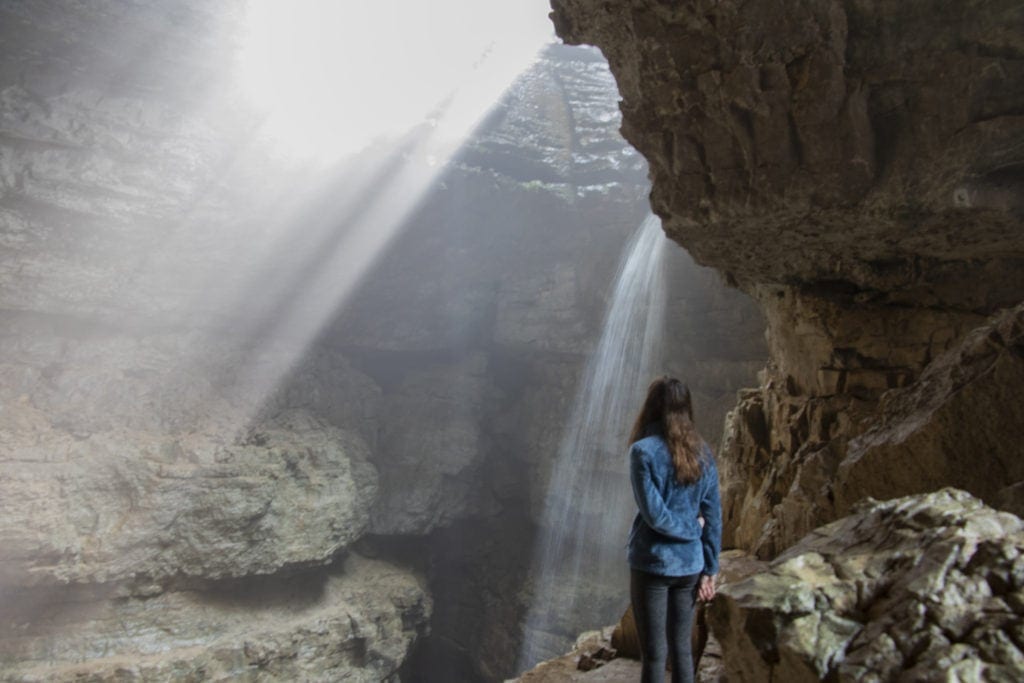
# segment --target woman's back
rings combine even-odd
[[[653,381],[633,427],[629,452],[630,479],[638,510],[627,544],[630,573],[630,596],[641,646],[643,683],[663,682],[666,657],[671,661],[673,683],[693,683],[693,673],[690,642],[694,606],[697,599],[710,600],[714,594],[714,576],[717,572],[721,532],[721,516],[717,471],[712,453],[694,427],[691,396],[688,388],[677,379],[665,377]]]
[[[717,558],[720,541],[721,521],[717,471],[710,448],[704,443],[700,456],[700,475],[696,482],[684,484],[677,481],[669,446],[661,435],[653,434],[633,443],[630,449],[630,472],[634,495],[638,508],[629,537],[628,558],[630,566],[639,570],[657,574],[678,576],[700,572],[708,574],[717,573]]]

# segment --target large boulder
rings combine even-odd
[[[816,530],[776,559],[768,570],[723,589],[712,605],[708,621],[721,646],[729,681],[840,681],[933,680],[941,672],[955,680],[1020,680],[1024,671],[1024,523],[1014,515],[993,510],[965,492],[945,488],[938,492],[882,502],[868,501],[849,516]]]

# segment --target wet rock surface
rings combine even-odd
[[[774,560],[767,571],[725,588],[710,609],[709,623],[722,645],[724,667],[729,681],[800,680],[875,681],[892,680],[935,680],[939,676],[968,680],[1017,680],[1024,674],[1024,643],[1022,639],[1024,526],[1016,515],[995,511],[961,490],[945,489],[934,493],[879,502],[866,501],[848,517],[818,529]]]

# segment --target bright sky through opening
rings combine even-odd
[[[312,221],[302,206],[302,182],[289,204],[295,204],[295,219],[276,219],[265,269],[255,269],[235,288],[208,287],[224,294],[226,310],[242,309],[252,301],[274,302],[267,319],[253,327],[254,357],[283,337],[299,342],[293,362],[333,318],[407,220],[448,161],[520,73],[531,67],[544,45],[555,40],[548,0],[399,0],[249,0],[237,67],[240,85],[263,122],[254,145],[293,162],[282,165],[281,187],[290,187],[285,168],[306,168],[317,186],[345,180],[322,191],[360,209],[353,211],[324,206]],[[249,396],[269,396],[289,370],[292,361],[263,366],[258,363],[244,364],[238,382]],[[280,254],[290,254],[290,265],[285,266]],[[359,169],[350,166],[360,151]]]
[[[280,149],[295,157],[333,161],[363,149],[372,142],[394,138],[425,122],[434,128],[438,144],[448,146],[462,139],[517,75],[530,64],[541,47],[554,38],[547,0],[405,0],[401,2],[370,0],[253,0],[248,7],[239,69],[244,90],[265,117],[264,134]]]

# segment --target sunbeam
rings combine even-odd
[[[262,124],[254,133],[260,145],[269,146],[282,165],[281,186],[290,190],[254,227],[257,237],[241,246],[237,270],[211,273],[202,290],[217,300],[211,305],[245,328],[251,358],[261,358],[285,339],[288,350],[271,363],[240,363],[231,382],[249,405],[258,406],[345,302],[462,143],[520,72],[527,68],[553,36],[542,2],[479,3],[454,0],[427,5],[305,0],[297,3],[255,2],[248,7],[245,30],[237,64],[239,80]]]
[[[245,33],[237,67],[241,83],[255,105],[266,112],[265,135],[287,153],[304,158],[332,161],[382,139],[394,139],[427,120],[440,128],[439,144],[449,145],[462,139],[473,122],[528,62],[552,33],[543,2],[476,2],[472,0],[442,0],[430,3],[382,3],[371,0],[352,0],[342,3],[323,0],[299,0],[288,3],[257,1],[248,6]],[[444,102],[458,102],[438,116]]]

